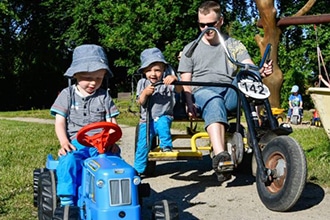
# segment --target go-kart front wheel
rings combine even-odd
[[[297,125],[300,123],[299,117],[295,115],[293,117],[292,115],[291,122],[292,124]]]
[[[269,176],[265,183],[263,182],[258,168],[256,179],[256,183],[259,196],[264,205],[269,209],[275,211],[286,211],[293,207],[299,198],[304,188],[307,174],[307,168],[306,159],[303,151],[299,144],[293,139],[287,136],[278,136],[269,142],[262,151],[262,156],[266,169],[271,170],[273,174]]]

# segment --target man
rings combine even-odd
[[[213,149],[214,156],[212,160],[212,165],[220,182],[226,181],[231,177],[230,173],[223,172],[220,168],[219,163],[221,162],[230,161],[230,154],[225,149],[225,132],[228,124],[227,117],[227,111],[233,111],[237,106],[237,95],[232,89],[216,87],[197,87],[183,86],[186,96],[187,112],[190,117],[194,118],[199,111],[205,122],[205,128],[208,133]],[[237,84],[235,77],[237,68],[226,59],[226,55],[220,43],[216,32],[211,30],[205,33],[189,59],[185,54],[193,42],[189,43],[184,49],[179,65],[178,70],[181,74],[181,81],[188,81],[216,82]],[[212,1],[206,1],[199,6],[198,13],[198,23],[201,31],[208,27],[214,27],[220,30],[224,20],[221,14],[221,9],[219,3]],[[244,45],[238,41],[225,35],[226,44],[234,58],[242,63],[253,64],[253,63]],[[266,77],[272,73],[272,60],[261,68],[260,73],[262,77]]]

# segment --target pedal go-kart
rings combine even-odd
[[[253,173],[256,177],[256,183],[258,194],[262,202],[268,209],[281,212],[286,211],[293,207],[299,198],[305,186],[307,171],[306,159],[303,150],[297,142],[292,138],[288,136],[292,131],[292,127],[288,124],[284,123],[280,125],[274,116],[268,99],[270,92],[266,85],[264,85],[258,71],[259,67],[241,63],[233,59],[219,31],[213,27],[209,27],[202,32],[190,49],[187,51],[186,56],[191,56],[196,46],[206,32],[211,30],[216,32],[229,60],[242,69],[237,73],[238,87],[228,84],[221,83],[189,82],[179,81],[174,84],[200,86],[225,86],[235,90],[238,94],[238,107],[233,120],[235,121],[230,120],[230,126],[226,133],[226,141],[227,149],[231,156],[231,161],[221,164],[226,169],[237,169],[244,159],[249,153],[253,152],[251,167]],[[184,120],[190,121],[190,131],[185,134],[172,134],[172,140],[186,138],[190,138],[190,146],[173,148],[173,152],[161,152],[158,146],[158,139],[148,140],[150,134],[147,134],[147,141],[152,145],[148,157],[147,175],[154,175],[156,165],[156,161],[160,161],[202,159],[203,152],[208,151],[212,155],[212,146],[208,145],[198,146],[198,140],[208,138],[208,133],[196,131],[192,127],[196,120],[192,121],[186,115]],[[260,126],[256,112],[256,106],[262,106],[265,110],[266,115]],[[267,58],[271,46],[268,45],[260,65],[261,67]],[[244,112],[246,120],[247,130],[241,123],[241,112]],[[174,114],[174,121],[182,121],[182,118],[177,118]],[[185,104],[177,101],[178,104]]]
[[[298,106],[294,106],[292,109],[292,114],[290,118],[290,122],[295,125],[301,124],[302,120],[301,108]]]
[[[150,192],[150,188],[149,184],[141,183],[141,179],[136,173],[135,169],[121,158],[117,156],[110,156],[105,154],[105,147],[113,144],[121,138],[122,132],[118,125],[108,122],[96,122],[84,127],[78,132],[77,137],[78,142],[89,147],[97,147],[99,155],[95,157],[88,158],[83,163],[81,179],[81,184],[78,188],[77,197],[74,206],[67,206],[61,207],[59,203],[59,199],[56,195],[56,168],[58,164],[58,160],[54,160],[52,155],[48,155],[45,168],[35,169],[33,173],[34,200],[34,206],[38,208],[38,219],[42,220],[61,219],[69,219],[74,220],[83,219],[90,220],[95,219],[99,220],[118,219],[142,219],[141,212],[141,207],[142,197],[149,196]],[[177,219],[178,213],[176,204],[167,200],[163,200],[155,203],[152,209],[152,219]],[[90,136],[86,133],[91,131],[95,131],[99,133]]]

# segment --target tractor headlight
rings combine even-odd
[[[134,186],[135,185],[139,185],[141,182],[141,178],[138,176],[134,176],[133,181]]]
[[[104,185],[104,181],[102,180],[98,180],[96,183],[97,187],[102,188]]]

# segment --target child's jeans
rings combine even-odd
[[[172,148],[173,147],[171,134],[170,130],[173,119],[172,116],[165,115],[161,116],[154,120],[150,120],[150,145],[156,134],[159,138],[160,142],[160,148],[168,147]],[[139,173],[143,173],[146,169],[148,158],[148,154],[150,150],[151,146],[147,146],[147,126],[146,122],[139,123],[139,129],[138,140],[136,148],[135,156],[134,165],[135,170]]]
[[[98,154],[97,149],[93,147],[86,147],[78,143],[79,142],[75,139],[71,142],[78,150],[69,152],[65,155],[59,157],[59,163],[56,169],[57,179],[57,195],[76,196],[77,186],[80,186],[81,182],[82,166],[85,159],[89,157],[97,156]],[[114,155],[111,153],[107,153],[107,155]],[[119,153],[114,156],[120,156],[120,153]]]

